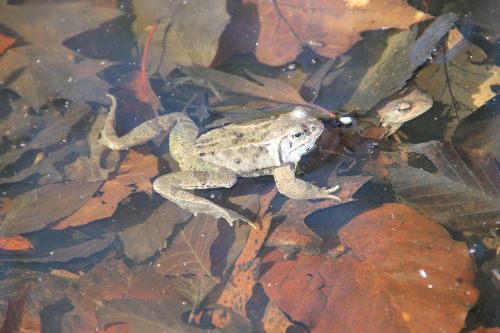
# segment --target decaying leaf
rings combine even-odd
[[[62,45],[63,40],[71,36],[94,27],[104,21],[109,20],[121,14],[118,10],[101,8],[97,10],[88,2],[74,2],[72,3],[32,5],[19,6],[15,5],[0,4],[0,21],[9,29],[16,32],[16,37],[25,41],[26,45],[10,48],[0,59],[0,80],[4,86],[10,88],[18,93],[32,106],[37,108],[48,102],[51,98],[62,97],[78,102],[95,101],[106,103],[105,93],[109,85],[97,77],[96,73],[105,67],[101,61],[90,59],[78,61],[73,53]]]
[[[312,213],[316,211],[352,201],[352,195],[361,187],[370,180],[370,176],[357,176],[351,177],[347,176],[335,177],[335,183],[341,186],[341,190],[337,195],[344,201],[340,202],[333,200],[323,200],[319,202],[314,202],[299,200],[288,199],[284,204],[279,211],[274,214],[275,217],[284,216],[285,220],[277,227],[273,231],[266,242],[266,246],[276,247],[290,254],[294,254],[297,252],[301,252],[306,255],[315,255],[319,254],[322,238],[316,234],[305,225],[305,218]]]
[[[140,263],[153,255],[163,247],[167,238],[171,235],[176,225],[185,222],[192,214],[187,211],[182,209],[172,202],[167,201],[160,206],[143,222],[119,232],[119,236],[123,244],[125,253],[127,257],[137,263]]]
[[[211,271],[211,262],[210,255],[212,245],[218,234],[217,227],[217,220],[210,216],[204,214],[199,216],[192,218],[175,237],[172,242],[161,256],[155,261],[155,271],[161,274],[174,276],[187,275],[212,276]],[[218,280],[214,276],[213,280]]]
[[[109,233],[107,234],[78,242],[69,246],[46,250],[47,251],[39,251],[34,254],[30,253],[13,255],[6,257],[0,258],[0,261],[8,261],[30,263],[42,263],[65,262],[78,258],[85,258],[104,250],[110,246],[114,241],[115,237],[114,233]]]
[[[136,18],[133,24],[133,29],[142,46],[152,26],[159,21],[158,29],[153,38],[149,62],[151,65],[148,71],[152,74],[158,73],[162,76],[166,76],[171,71],[179,65],[188,66],[195,64],[206,66],[210,65],[216,53],[219,38],[224,28],[229,21],[229,16],[226,11],[226,0],[213,1],[195,0],[186,2],[181,0],[168,1],[164,0],[134,0],[133,2]]]
[[[270,227],[272,215],[264,215],[277,192],[275,188],[270,191],[261,197],[261,205],[258,216],[261,224],[259,229],[252,229],[250,233],[247,241],[241,253],[234,263],[234,268],[229,281],[217,301],[218,304],[226,307],[230,307],[233,311],[243,316],[246,316],[246,305],[253,293],[253,289],[258,277],[260,265],[260,259],[257,258],[257,254],[264,243]]]
[[[26,144],[20,145],[2,154],[0,161],[0,171],[17,160],[26,152],[30,150],[46,148],[63,141],[74,125],[77,123],[86,115],[91,111],[91,107],[87,104],[72,104],[62,117],[56,109],[50,109],[44,117],[45,127],[39,132]]]
[[[53,227],[53,229],[60,230],[70,227],[84,225],[91,222],[112,216],[118,205],[122,200],[137,190],[152,194],[152,187],[150,179],[158,174],[157,158],[152,155],[144,155],[132,149],[120,166],[118,172],[118,176],[105,182],[99,189],[98,195],[93,197],[89,200],[79,209]]]
[[[44,123],[43,117],[32,112],[22,99],[18,99],[10,103],[11,111],[7,118],[0,122],[0,136],[4,136],[13,142],[30,136],[30,133]]]
[[[236,93],[284,103],[309,106],[320,110],[329,116],[332,116],[332,113],[318,105],[310,103],[304,100],[296,90],[290,85],[283,81],[254,74],[248,71],[247,74],[257,82],[247,80],[239,76],[234,75],[199,66],[193,66],[180,69],[185,73],[192,77],[210,82],[225,89]]]
[[[454,112],[458,112],[458,118],[463,118],[481,106],[497,94],[490,87],[500,84],[500,67],[493,65],[489,65],[485,62],[487,57],[485,53],[481,48],[466,40],[458,29],[455,28],[450,31],[443,57],[434,61],[435,62],[425,67],[419,74],[416,81],[420,88],[427,92],[436,100],[453,107]]]
[[[413,145],[410,149],[429,158],[439,172],[431,173],[420,169],[409,167],[395,168],[391,173],[390,178],[393,188],[400,197],[428,216],[451,228],[462,231],[469,231],[481,234],[488,234],[491,228],[496,228],[500,209],[500,172],[496,162],[491,155],[472,150],[459,150],[451,144],[445,144],[432,141],[428,143]]]
[[[419,35],[419,26],[415,26],[410,29],[396,32],[388,30],[385,34],[378,33],[368,34],[363,41],[354,46],[345,56],[350,58],[349,62],[343,66],[332,70],[325,77],[318,98],[315,102],[330,108],[341,108],[345,110],[363,114],[367,112],[383,99],[395,94],[405,86],[416,70],[426,62],[436,47],[458,18],[454,13],[448,13],[438,17]]]
[[[260,281],[271,301],[293,319],[307,325],[312,332],[353,332],[418,331],[427,332],[439,330],[444,331],[459,331],[462,327],[467,313],[477,300],[477,292],[473,284],[473,271],[466,244],[454,241],[445,229],[406,206],[398,204],[386,204],[380,208],[361,214],[340,230],[341,242],[351,250],[335,260],[321,256],[299,256],[297,260],[291,261],[283,260],[277,251],[264,258],[264,262],[273,266],[263,275]]]
[[[431,18],[428,14],[418,11],[403,1],[396,0],[386,1],[379,0],[366,2],[348,1],[302,1],[298,0],[272,1],[245,0],[241,2],[240,6],[234,6],[232,20],[222,37],[222,47],[226,54],[231,54],[235,51],[246,52],[254,52],[260,62],[275,66],[285,64],[294,60],[304,47],[308,47],[324,57],[335,57],[343,53],[361,39],[360,33],[366,31],[387,28],[396,28],[405,29],[413,24]],[[259,23],[259,30],[255,27]]]
[[[74,308],[74,310],[66,314],[64,319],[65,325],[71,327],[71,332],[76,331],[77,326],[83,328],[82,332],[95,331],[98,327],[96,315],[96,305],[104,301],[120,300],[124,298],[139,300],[147,300],[161,296],[172,292],[172,285],[163,277],[155,273],[150,269],[140,268],[130,269],[120,261],[111,260],[94,266],[91,271],[84,275],[77,281],[68,287],[65,291]]]
[[[34,231],[42,229],[49,224],[57,221],[71,214],[85,204],[102,184],[99,182],[92,183],[86,182],[69,182],[65,183],[50,184],[24,193],[15,197],[12,201],[11,207],[7,213],[3,222],[0,226],[0,235],[15,235]]]
[[[167,295],[161,298],[146,301],[133,299],[124,299],[108,301],[104,301],[102,307],[97,309],[97,315],[99,323],[99,328],[102,329],[114,323],[128,323],[132,333],[152,333],[161,332],[184,333],[196,333],[200,330],[189,325],[182,320],[182,314],[190,311],[192,305],[187,301],[174,294],[172,295]]]

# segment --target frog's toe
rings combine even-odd
[[[339,202],[342,202],[342,199],[339,197],[331,194],[327,194],[326,198],[335,200]]]
[[[329,189],[326,189],[326,192],[329,193],[334,193],[340,190],[340,185],[337,185]]]

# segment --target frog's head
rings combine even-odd
[[[315,146],[320,136],[324,129],[323,123],[315,118],[310,116],[306,109],[298,105],[293,111],[282,115],[278,118],[278,122],[281,124],[282,130],[282,135],[279,144],[279,153],[281,163],[295,163],[299,161],[301,157],[311,151]]]

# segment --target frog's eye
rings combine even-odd
[[[405,113],[411,110],[412,106],[410,102],[403,101],[399,103],[395,106],[396,111],[401,113]]]
[[[292,137],[299,138],[303,135],[303,132],[296,132],[292,134]]]

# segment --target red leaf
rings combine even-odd
[[[10,47],[15,44],[16,40],[12,38],[6,36],[1,33],[0,34],[0,55],[1,55]]]

